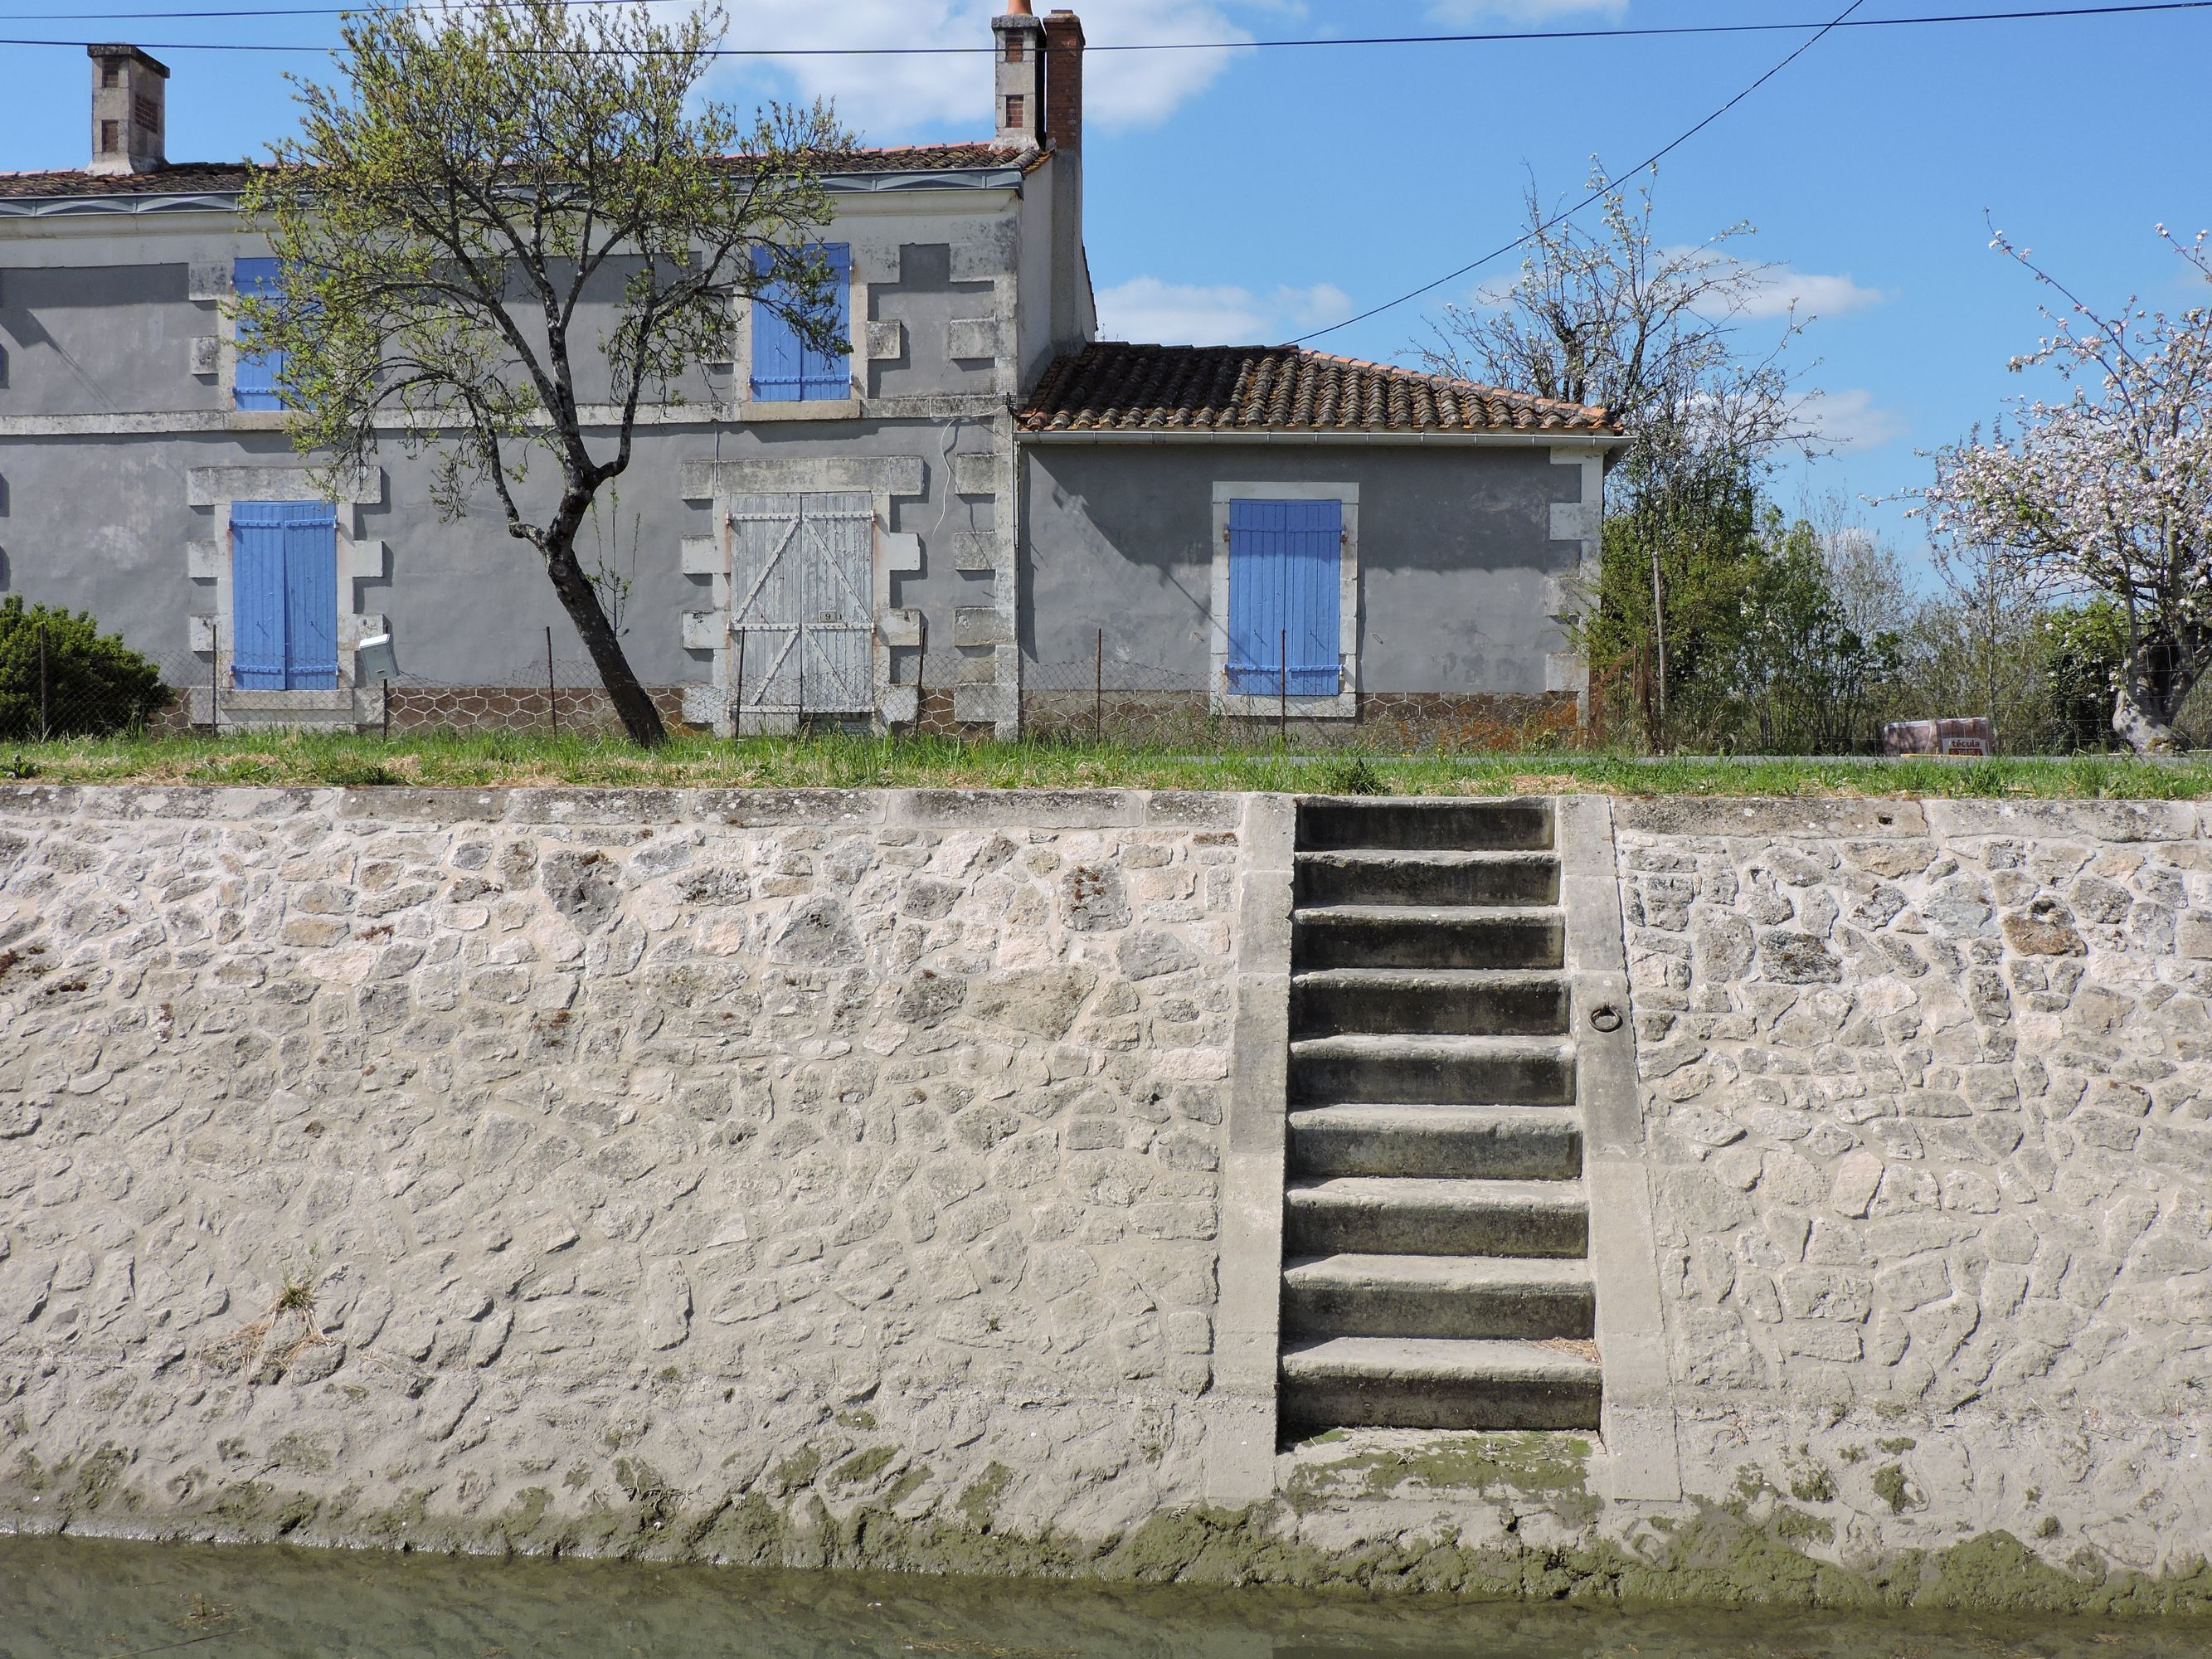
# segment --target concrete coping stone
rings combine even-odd
[[[1948,799],[1928,801],[1925,808],[1932,832],[1948,837],[2050,836],[2113,842],[2182,841],[2212,834],[2212,815],[2193,802],[2158,801]]]
[[[495,821],[506,817],[507,807],[503,791],[443,787],[382,786],[337,791],[337,816],[342,819],[416,822]]]
[[[1775,838],[1802,837],[1917,838],[1930,833],[1925,808],[1937,804],[1919,801],[1703,797],[1624,797],[1614,801],[1615,824],[1621,832],[1686,836]]]
[[[1145,828],[1234,830],[1241,825],[1247,795],[1229,793],[1094,790],[813,789],[363,787],[273,788],[255,787],[0,784],[0,817],[208,819],[251,823],[324,811],[340,821],[357,823],[495,822],[571,827],[653,827],[691,823],[739,827],[863,828],[867,826],[1071,829]]]
[[[923,789],[893,793],[890,801],[892,822],[926,827],[1002,824],[1047,829],[1135,828],[1144,823],[1144,797],[1139,793],[1116,791],[989,790]]]
[[[256,822],[326,811],[343,821],[434,822],[494,821],[586,827],[708,823],[732,826],[1121,828],[1237,830],[1250,793],[1085,789],[820,789],[366,787],[362,787],[38,783],[0,783],[0,817],[206,819]],[[2212,838],[2212,805],[2163,801],[1925,799],[1906,800],[1625,796],[1613,802],[1616,824],[1621,834],[1774,840],[1801,837],[1869,840],[2040,836],[2112,842],[2179,842]],[[1473,797],[1408,798],[1436,805],[1462,804]],[[1330,797],[1279,798],[1316,804]]]

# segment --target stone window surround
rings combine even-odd
[[[848,297],[848,351],[854,371],[852,398],[842,399],[762,402],[750,398],[752,301],[742,297],[732,303],[729,394],[722,418],[748,423],[866,419],[873,411],[866,388],[869,364],[898,360],[908,350],[907,328],[897,321],[870,322],[872,288],[896,287],[901,280],[899,214],[930,210],[926,204],[871,204],[891,222],[886,228],[834,225],[823,232],[823,240],[842,240],[852,252]],[[972,341],[994,346],[994,398],[1018,397],[1021,390],[1013,343],[1017,321],[1018,285],[1009,251],[988,237],[951,243],[951,278],[957,283],[989,282],[994,289],[988,316],[954,319],[947,353],[958,349],[963,327],[975,331]]]
[[[1356,719],[1358,710],[1359,567],[1358,548],[1359,484],[1350,483],[1216,482],[1213,487],[1212,515],[1213,538],[1209,625],[1210,706],[1213,713],[1234,715],[1267,715],[1285,709],[1303,718]],[[1343,533],[1340,580],[1340,655],[1343,675],[1340,691],[1332,697],[1233,693],[1228,690],[1228,626],[1230,596],[1230,512],[1234,500],[1338,501],[1343,507]]]
[[[187,473],[187,505],[211,511],[213,536],[187,544],[187,574],[191,580],[214,585],[214,611],[189,617],[190,647],[198,656],[215,655],[217,675],[231,653],[227,641],[232,615],[230,507],[235,501],[331,501],[330,492],[315,487],[308,466],[248,465],[195,467]],[[340,686],[330,690],[242,690],[222,684],[219,701],[224,715],[296,713],[351,714],[356,723],[374,719],[382,688],[359,686],[357,654],[361,640],[389,631],[384,615],[341,610],[337,619]],[[350,583],[383,579],[386,567],[386,544],[361,536],[360,508],[383,501],[385,483],[382,469],[372,469],[336,499],[337,577],[342,605],[351,593]],[[191,688],[195,704],[207,695],[205,686]]]

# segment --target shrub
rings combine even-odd
[[[10,595],[0,603],[0,738],[18,740],[52,737],[100,736],[142,726],[173,698],[157,665],[112,635],[101,635],[91,614],[40,605],[27,608],[21,596]]]

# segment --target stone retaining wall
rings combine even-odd
[[[1607,1413],[1605,1438],[1364,1434],[1271,1446],[1291,813],[1283,798],[1118,793],[76,790],[0,787],[0,1527],[1539,1594],[2212,1609],[2206,1411],[2212,1361],[2212,811],[2164,804],[1583,802],[1561,815],[1579,1021],[1623,994],[1595,944],[1626,938],[1629,1029],[1582,1046]]]
[[[1752,1512],[1847,1560],[2003,1529],[2078,1571],[2201,1570],[2212,1512],[2212,815],[2188,804],[1620,802],[1616,829],[1672,1385],[1686,1489],[1747,1500]]]
[[[1210,1395],[1246,799],[1223,796],[14,790],[0,800],[0,1512],[26,1522],[583,1548],[663,1525],[745,1527],[804,1500],[1103,1534],[1202,1496]]]

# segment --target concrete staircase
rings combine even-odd
[[[1601,1403],[1574,1042],[1553,812],[1550,803],[1310,800],[1299,807],[1293,943],[1280,1396],[1282,1425],[1295,1434],[1353,1426],[1469,1430],[1595,1430]]]

